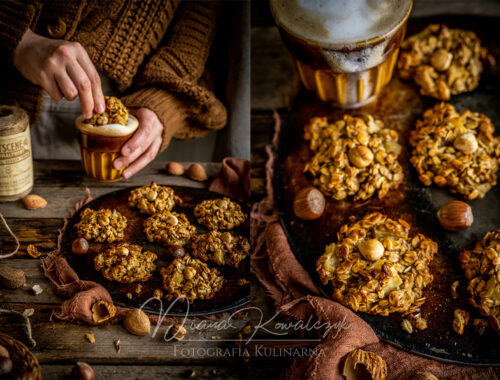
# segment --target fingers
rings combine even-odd
[[[92,88],[91,84],[86,72],[82,69],[78,63],[71,64],[73,65],[68,65],[66,69],[72,81],[78,92],[81,105],[82,111],[84,118],[91,118],[94,108],[94,102]]]
[[[65,99],[72,100],[79,94],[75,86],[66,71],[61,71],[63,72],[56,73],[54,76],[56,82],[60,92],[64,95]]]
[[[63,97],[63,95],[59,89],[59,87],[54,77],[49,77],[46,73],[42,71],[40,74],[40,80],[39,85],[44,89],[45,89],[51,98],[57,101],[61,100]]]
[[[121,152],[123,156],[127,156],[131,154],[141,147],[147,146],[150,144],[145,144],[149,138],[151,140],[159,134],[161,134],[162,127],[157,118],[155,113],[144,108],[140,108],[136,113],[139,123],[139,127],[134,135],[126,143],[122,148]]]
[[[105,110],[105,102],[104,97],[102,91],[101,83],[99,75],[93,64],[87,54],[85,50],[78,58],[78,62],[87,75],[89,79],[91,86],[92,93],[94,105],[94,109],[96,113],[103,113]]]
[[[154,159],[159,150],[162,141],[161,137],[157,137],[145,152],[125,170],[122,174],[124,178],[129,178],[135,174],[142,169]]]

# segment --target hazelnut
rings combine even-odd
[[[202,165],[198,163],[194,163],[188,168],[187,173],[188,177],[196,181],[204,181],[208,179],[207,173],[206,172]]]
[[[98,224],[102,226],[106,226],[110,224],[110,218],[105,215],[100,215],[98,218]]]
[[[101,323],[109,319],[114,317],[116,313],[116,309],[113,303],[106,301],[101,300],[94,303],[92,307],[92,318],[95,323]]]
[[[455,200],[448,202],[441,207],[437,213],[437,216],[442,227],[449,231],[459,231],[464,230],[470,227],[474,220],[472,210],[468,204],[464,202]]]
[[[77,238],[79,239],[75,239],[72,243],[72,252],[75,254],[80,255],[85,254],[88,252],[89,248],[89,244],[87,240],[83,238]]]
[[[175,215],[169,214],[166,219],[166,223],[172,226],[174,226],[178,224],[178,219]]]
[[[186,253],[183,247],[178,245],[174,245],[169,247],[168,250],[169,255],[173,258],[178,258],[183,257]]]
[[[453,58],[453,55],[449,52],[443,49],[437,49],[432,55],[430,59],[430,62],[433,67],[438,71],[444,71],[448,69],[449,68]]]
[[[379,260],[383,256],[385,249],[381,242],[376,239],[370,239],[363,241],[358,244],[358,248],[363,257],[368,260],[373,261]]]
[[[367,147],[363,145],[359,145],[350,149],[348,156],[350,163],[359,168],[363,168],[371,164],[374,158],[372,151]]]
[[[22,199],[22,201],[26,209],[33,210],[41,208],[45,208],[47,206],[47,202],[45,199],[38,195],[34,194],[29,194]]]
[[[130,252],[128,248],[123,246],[121,247],[117,250],[120,255],[124,256],[128,256]]]
[[[454,144],[453,144],[456,149],[466,153],[472,154],[473,153],[477,150],[478,146],[478,144],[475,136],[471,133],[466,133],[464,134],[459,136],[454,140]]]
[[[3,265],[4,266],[0,266],[0,287],[7,289],[15,289],[20,288],[24,286],[26,282],[26,277],[24,271],[11,267]]]
[[[231,243],[233,237],[230,232],[224,232],[220,235],[221,241],[227,244]]]
[[[77,362],[73,368],[72,370],[71,377],[74,380],[94,380],[95,376],[94,370],[92,368],[89,364],[82,362]]]
[[[147,194],[146,196],[149,201],[153,201],[157,198],[158,194],[156,191],[152,190],[150,190]]]
[[[196,274],[196,269],[192,267],[189,266],[185,268],[183,272],[184,276],[187,280],[191,280]]]
[[[174,162],[169,162],[166,166],[167,173],[171,175],[178,176],[182,175],[185,173],[185,169],[184,168],[180,163]]]
[[[10,358],[10,355],[8,351],[5,347],[0,345],[0,358],[4,357],[5,358]]]
[[[182,340],[187,335],[187,331],[185,327],[183,325],[179,324],[175,324],[170,327],[170,328],[168,332],[169,336],[177,340],[178,341]]]
[[[131,309],[126,313],[124,321],[124,327],[131,333],[135,335],[148,335],[150,332],[150,322],[148,317],[142,310],[138,309]]]
[[[413,376],[411,380],[439,380],[435,375],[429,372],[425,371],[417,371]]]
[[[311,220],[318,219],[323,214],[325,207],[325,199],[322,193],[317,189],[313,187],[308,187],[299,191],[295,197],[293,205],[294,214],[299,218],[305,220]]]
[[[10,373],[12,373],[11,372],[13,368],[13,363],[11,359],[6,357],[0,357],[0,376],[6,375]]]
[[[356,349],[348,354],[345,360],[342,374],[345,376],[346,380],[369,379],[385,379],[387,375],[387,366],[383,358],[372,352],[365,351],[360,349]]]

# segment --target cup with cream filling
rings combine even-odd
[[[82,165],[86,173],[91,177],[100,181],[116,181],[121,179],[124,168],[117,170],[113,168],[113,162],[120,154],[121,148],[137,129],[139,124],[137,119],[133,115],[129,114],[126,108],[118,98],[105,96],[106,108],[105,112],[101,114],[95,114],[89,119],[84,119],[82,115],[76,119],[75,124],[79,132],[78,137],[80,146],[82,161]]]

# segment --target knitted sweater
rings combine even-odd
[[[166,147],[172,137],[184,139],[201,136],[212,130],[221,129],[226,123],[226,109],[210,90],[203,86],[204,71],[214,33],[219,4],[214,1],[180,2],[176,0],[49,0],[30,1],[26,0],[1,0],[0,8],[0,104],[15,104],[21,106],[29,113],[32,125],[36,120],[42,107],[42,89],[25,79],[13,66],[13,56],[17,45],[28,28],[43,36],[79,42],[86,50],[95,67],[113,80],[124,94],[122,100],[128,108],[146,107],[155,112],[164,126],[162,150]]]

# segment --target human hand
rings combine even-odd
[[[105,112],[105,103],[101,86],[100,78],[86,51],[79,43],[47,38],[34,33],[28,29],[17,46],[14,55],[14,66],[29,81],[42,87],[54,100],[58,101],[64,98],[71,100],[79,95],[83,115],[86,119],[91,117],[94,110],[99,114]]]
[[[133,113],[138,118],[139,124],[138,128],[134,134],[124,145],[121,150],[121,154],[113,163],[115,169],[119,170],[129,165],[122,174],[124,178],[128,178],[134,175],[152,161],[156,156],[162,143],[163,125],[155,113],[147,108],[140,108]]]

